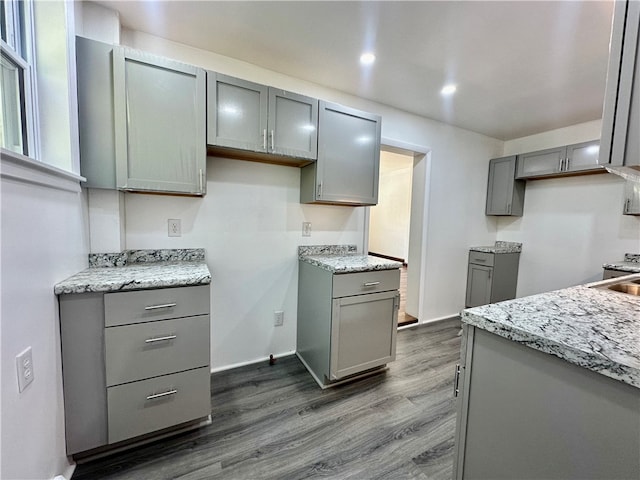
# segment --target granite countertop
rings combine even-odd
[[[619,282],[621,278],[617,278],[594,283],[468,309],[461,313],[463,322],[546,353],[552,354],[569,362],[631,385],[640,388],[640,297],[597,288],[588,288],[595,285],[607,285]],[[640,275],[629,275],[626,279],[640,280]]]
[[[473,251],[485,253],[501,254],[514,253],[521,253],[522,249],[522,243],[502,241],[496,241],[493,246],[481,246],[471,247],[470,250]]]
[[[300,246],[298,250],[300,260],[338,274],[344,273],[365,272],[369,271],[399,269],[403,263],[372,256],[357,254],[355,245],[324,245],[322,246]]]
[[[183,249],[179,250],[132,250],[115,254],[90,254],[89,259],[90,267],[55,285],[54,290],[55,295],[68,294],[75,294],[91,292],[112,292],[132,290],[201,285],[205,285],[211,283],[211,275],[204,259],[204,249]]]
[[[621,271],[633,273],[640,273],[640,254],[625,253],[624,260],[619,262],[607,263],[603,264],[603,269],[608,269]]]

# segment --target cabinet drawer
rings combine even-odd
[[[107,388],[108,422],[108,440],[110,444],[175,425],[207,416],[211,411],[210,388],[210,371],[208,367],[203,368]]]
[[[383,270],[342,274],[333,274],[333,298],[338,298],[348,296],[365,294],[399,289],[400,276],[400,272],[398,268],[393,270]]]
[[[105,339],[106,383],[110,386],[209,365],[210,324],[208,315],[105,328]]]
[[[146,322],[165,319],[209,314],[209,285],[173,288],[110,293],[104,295],[105,313],[105,323],[106,327]]]
[[[489,266],[494,266],[494,253],[488,253],[473,251],[469,251],[469,263],[482,265]]]

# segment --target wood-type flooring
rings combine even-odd
[[[266,362],[218,373],[212,376],[212,425],[78,466],[72,480],[249,479],[292,479],[315,478],[350,479],[451,479],[455,425],[455,400],[453,396],[454,368],[459,359],[460,343],[460,320],[455,319],[398,331],[397,360],[383,373],[326,390],[321,390],[295,356],[280,358],[272,367]]]

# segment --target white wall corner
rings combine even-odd
[[[125,220],[124,193],[114,190],[88,189],[89,222],[90,242],[90,253],[110,253],[123,251],[125,247]]]

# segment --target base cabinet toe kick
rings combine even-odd
[[[376,372],[395,359],[397,320],[400,296],[398,291],[400,275],[399,269],[349,273],[335,273],[300,260],[299,265],[299,283],[297,345],[296,354],[319,385],[325,388]]]
[[[210,381],[210,326],[209,285],[109,293],[68,294],[59,296],[67,454],[83,457],[155,438],[156,433],[166,434],[172,430],[198,426],[211,415]]]

